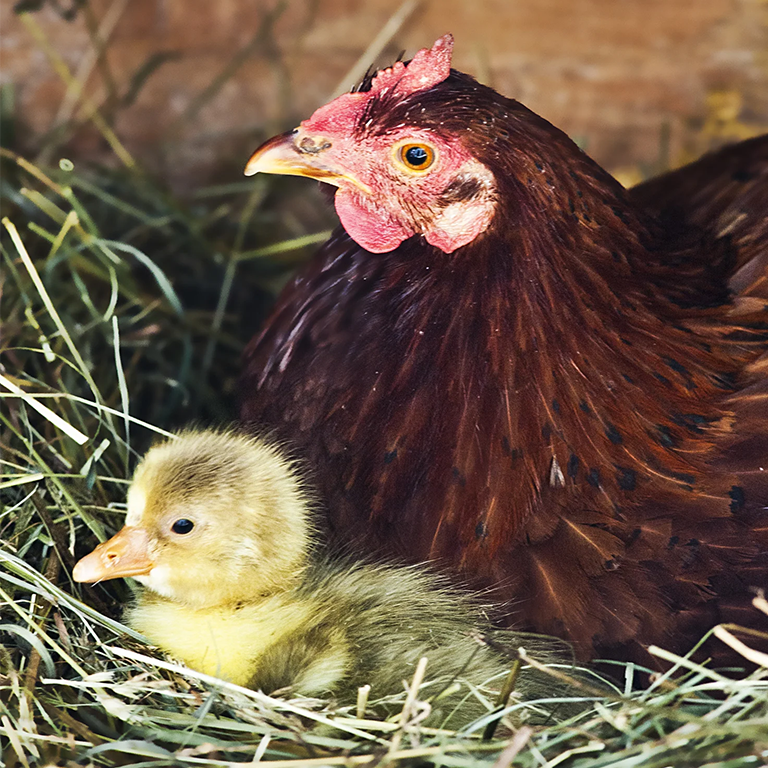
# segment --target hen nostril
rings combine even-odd
[[[316,154],[331,147],[332,143],[326,139],[322,138],[316,139],[309,137],[304,137],[299,143],[298,148],[303,153]]]

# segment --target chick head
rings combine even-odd
[[[154,592],[191,607],[203,608],[247,600],[255,595],[267,594],[293,584],[302,572],[310,543],[309,499],[293,464],[274,448],[260,440],[240,433],[209,431],[188,431],[150,449],[137,467],[128,492],[126,526],[76,564],[73,574],[76,581],[93,582],[112,578],[132,576]]]

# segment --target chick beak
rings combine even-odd
[[[263,144],[253,154],[245,167],[244,174],[250,176],[259,173],[266,173],[282,175],[292,175],[313,178],[337,186],[352,184],[366,194],[371,194],[371,189],[357,178],[327,163],[327,157],[322,154],[332,147],[332,143],[322,138],[313,139],[306,136],[302,137],[298,145],[296,142],[297,136],[296,132],[289,132],[274,137]]]
[[[98,545],[91,553],[80,560],[74,567],[73,574],[74,581],[91,583],[121,577],[128,577],[146,574],[155,566],[149,555],[149,537],[146,530],[138,527],[126,526],[110,539]]]

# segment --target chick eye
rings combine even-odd
[[[435,160],[435,152],[433,148],[427,144],[417,143],[408,143],[399,147],[397,151],[397,158],[408,170],[423,171],[432,166]]]
[[[177,520],[172,524],[171,529],[173,532],[182,535],[190,533],[194,527],[194,523],[190,520],[182,518]]]

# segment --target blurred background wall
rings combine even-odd
[[[403,50],[409,55],[448,30],[456,36],[454,66],[518,99],[569,133],[598,161],[629,179],[682,161],[716,143],[764,131],[768,125],[768,2],[762,0],[425,0],[401,5],[391,0],[153,0],[29,0],[17,5],[5,0],[0,6],[5,114],[12,94],[18,134],[15,144],[31,154],[52,142],[57,152],[75,157],[107,158],[107,144],[89,118],[96,106],[132,155],[177,186],[238,177],[249,152],[266,135],[292,126],[360,73],[356,61],[388,63]],[[61,78],[65,68],[72,78],[68,86]]]

